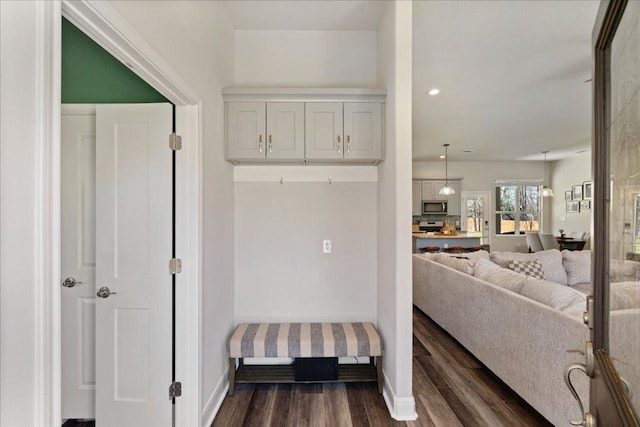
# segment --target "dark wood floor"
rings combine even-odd
[[[237,385],[234,397],[226,397],[212,425],[221,427],[236,426],[392,426],[400,425],[417,426],[552,426],[489,371],[451,337],[420,311],[414,308],[413,387],[418,420],[410,422],[399,422],[390,418],[383,398],[377,391],[376,384],[317,384],[313,385],[297,384]]]

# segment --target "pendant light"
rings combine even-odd
[[[547,172],[547,160],[546,158],[548,151],[543,151],[544,157],[544,175],[542,191],[542,196],[545,197],[553,197],[553,190],[550,188],[546,186]]]
[[[446,195],[446,196],[455,194],[455,190],[451,187],[448,184],[448,146],[451,144],[442,144],[445,148],[445,186],[440,189],[439,192],[440,195]]]

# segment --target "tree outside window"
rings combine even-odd
[[[496,235],[517,235],[522,234],[526,231],[539,231],[540,227],[540,185],[498,185],[496,188]]]

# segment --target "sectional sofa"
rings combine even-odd
[[[442,327],[517,393],[554,425],[563,426],[581,418],[578,405],[564,383],[563,372],[566,365],[577,362],[584,363],[584,356],[570,350],[583,350],[590,332],[581,319],[586,306],[586,296],[591,289],[589,251],[574,252],[554,250],[528,254],[505,252],[480,252],[458,256],[443,254],[413,255],[413,303]],[[619,364],[618,371],[628,380],[635,395],[635,405],[639,403],[637,359],[639,353],[640,297],[639,287],[640,263],[621,261],[613,264],[612,279],[621,283],[612,283],[611,346],[612,354],[632,362]],[[571,377],[584,405],[588,407],[588,379],[576,371]],[[545,278],[536,278],[511,270],[522,266],[535,267],[533,272]]]

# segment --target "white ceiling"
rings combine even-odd
[[[442,144],[449,143],[450,160],[542,160],[542,150],[549,150],[548,160],[566,157],[580,150],[590,149],[591,83],[584,83],[591,75],[591,33],[599,1],[552,0],[522,1],[430,1],[413,1],[413,160],[436,160],[443,152]],[[236,29],[251,30],[377,30],[386,6],[386,1],[334,1],[234,0],[224,2]],[[425,94],[432,87],[440,87],[441,93],[436,98]]]

